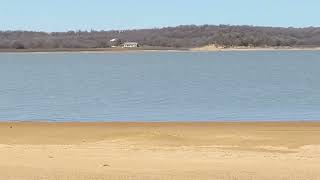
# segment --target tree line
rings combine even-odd
[[[300,46],[320,46],[320,27],[295,28],[291,27],[287,28],[279,27],[236,26],[228,25],[203,25],[199,26],[193,25],[183,25],[183,26],[148,29],[114,31],[79,31],[57,32],[48,33],[44,32],[22,31],[0,31],[0,49],[22,49],[37,48],[41,49],[62,48],[106,48],[111,46],[109,40],[116,38],[120,39],[122,42],[129,41],[137,42],[143,46],[171,47],[178,48],[182,48],[199,47],[212,44],[229,47],[232,46],[252,46],[256,47],[277,46],[289,46],[293,47]]]

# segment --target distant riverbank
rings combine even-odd
[[[191,49],[185,48],[179,48],[161,47],[141,47],[137,48],[64,48],[44,49],[0,49],[0,53],[27,53],[25,52],[35,53],[40,52],[38,53],[55,52],[128,52],[147,51],[188,51]]]
[[[170,51],[181,52],[208,52],[231,51],[320,51],[320,47],[239,47],[223,48],[219,48],[212,46],[203,46],[205,47],[189,48],[181,48],[159,47],[150,47],[128,48],[68,48],[46,49],[0,49],[0,53],[33,53],[66,52],[120,52],[159,52],[163,51],[166,52]]]
[[[209,45],[207,46],[194,48],[188,49],[191,51],[297,51],[302,50],[315,51],[319,51],[320,49],[320,47],[289,47],[285,46],[273,47],[254,47],[240,46],[221,48],[223,47],[217,47],[213,45]]]

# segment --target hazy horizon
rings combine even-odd
[[[299,1],[294,2],[287,0],[271,0],[267,2],[253,1],[255,0],[231,1],[203,0],[195,2],[187,2],[179,0],[174,1],[164,0],[160,2],[152,2],[145,0],[137,2],[126,0],[119,2],[98,0],[74,2],[66,2],[62,0],[50,1],[32,0],[34,1],[24,1],[12,0],[1,2],[0,10],[0,18],[3,20],[0,26],[0,30],[5,31],[9,30],[13,31],[17,30],[30,31],[53,32],[63,32],[71,30],[75,31],[79,30],[84,31],[96,30],[98,31],[144,29],[167,27],[172,27],[180,25],[201,25],[205,24],[214,25],[224,24],[229,25],[244,25],[255,26],[278,27],[320,27],[318,9],[320,2],[315,0]]]
[[[34,32],[54,33],[62,33],[72,31],[76,32],[78,31],[83,32],[98,31],[106,31],[104,32],[113,31],[132,31],[136,30],[153,29],[173,28],[179,27],[182,26],[198,26],[198,27],[207,25],[210,26],[240,26],[259,27],[264,27],[269,28],[267,27],[274,28],[294,28],[298,29],[309,28],[320,28],[320,24],[319,26],[307,26],[303,27],[287,26],[268,26],[258,25],[238,24],[179,24],[181,25],[169,26],[163,26],[146,28],[140,27],[142,28],[138,28],[118,29],[92,29],[94,28],[88,29],[69,29],[62,31],[47,31],[35,30],[29,29],[31,30],[21,29],[6,29],[4,30],[0,29],[0,31],[4,32],[6,31],[10,31],[14,32],[15,31]]]

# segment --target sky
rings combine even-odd
[[[192,24],[198,25],[207,24],[219,25],[219,24],[242,25],[270,26],[293,27],[297,27],[320,26],[320,0],[0,0],[0,30],[28,30],[52,32],[57,31],[80,30],[115,30],[163,27]]]

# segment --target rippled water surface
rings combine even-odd
[[[123,53],[98,53],[94,54],[76,53],[21,54],[0,54],[0,120],[45,120],[68,121],[139,121],[212,120],[320,120],[320,52],[304,51],[281,51],[277,52],[221,52],[201,53],[181,52]]]

